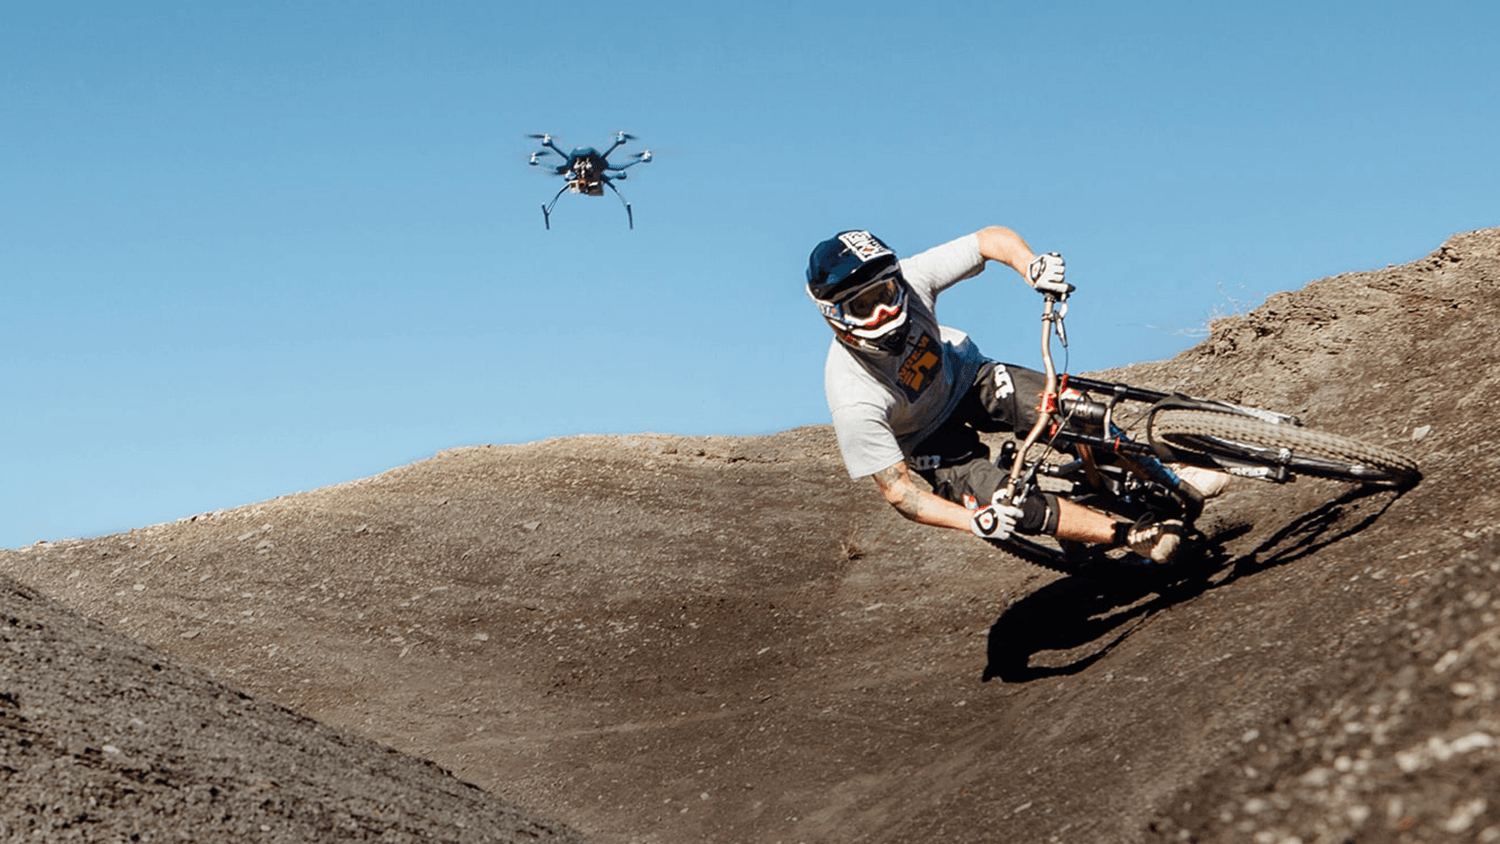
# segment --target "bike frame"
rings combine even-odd
[[[1295,416],[1239,405],[1056,372],[1052,351],[1054,336],[1066,347],[1065,321],[1067,293],[1044,293],[1041,346],[1045,378],[1035,422],[1022,441],[1006,440],[994,465],[1009,469],[1006,481],[994,500],[1018,505],[1031,493],[1045,490],[1123,521],[1180,519],[1188,536],[1204,505],[1202,494],[1173,471],[1172,465],[1201,467],[1233,475],[1283,483],[1303,474],[1349,482],[1409,486],[1421,480],[1420,468],[1401,453],[1303,427]],[[1015,534],[992,543],[1033,562],[1064,572],[1084,571],[1119,552],[1118,546],[1091,545]],[[1073,460],[1048,460],[1049,453],[1067,453]],[[1145,432],[1133,440],[1123,428]],[[1127,413],[1116,413],[1127,403],[1134,407]]]
[[[1301,425],[1295,417],[1220,401],[1212,401],[1057,372],[1052,351],[1053,336],[1066,348],[1065,322],[1067,294],[1044,293],[1041,346],[1046,386],[1039,399],[1038,418],[1011,458],[1005,495],[1012,502],[1024,501],[1045,461],[1029,457],[1034,447],[1045,440],[1048,448],[1064,443],[1079,455],[1085,475],[1096,491],[1102,491],[1096,454],[1106,454],[1134,474],[1175,498],[1188,518],[1195,518],[1202,508],[1202,497],[1181,481],[1165,462],[1181,463],[1281,483],[1290,478],[1285,468],[1195,452],[1181,452],[1150,438],[1150,419],[1160,410],[1171,408],[1197,409],[1250,416],[1274,424]],[[1144,442],[1130,439],[1115,423],[1115,411],[1125,401],[1145,405],[1147,438]],[[1102,396],[1103,400],[1088,398],[1089,394]],[[1008,455],[1003,451],[1000,466]]]

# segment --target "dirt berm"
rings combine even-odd
[[[1500,406],[1500,228],[1457,235],[1413,264],[1323,279],[1214,324],[1208,340],[1175,358],[1114,373],[1131,381],[1295,412],[1311,425],[1415,454],[1426,479],[1404,495],[1305,479],[1281,486],[1240,479],[1204,518],[1218,549],[1173,581],[1110,586],[1052,573],[1001,555],[976,540],[903,522],[866,483],[845,478],[826,426],[752,438],[588,437],[456,450],[365,480],[113,536],[0,551],[0,631],[0,781],[4,840],[61,840],[590,840],[596,842],[1500,842],[1500,502],[1495,409]]]

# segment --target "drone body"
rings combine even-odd
[[[609,155],[635,137],[624,132],[618,132],[614,143],[602,153],[591,147],[575,148],[566,154],[555,144],[552,135],[542,134],[529,136],[541,142],[542,149],[531,154],[529,164],[536,166],[545,166],[556,175],[563,176],[566,182],[549,203],[543,205],[544,225],[550,230],[550,214],[558,199],[566,192],[591,196],[602,196],[606,186],[615,193],[625,206],[629,225],[633,230],[633,210],[613,182],[627,178],[626,170],[636,164],[652,161],[652,153],[648,150],[633,154],[631,162],[621,165],[612,165],[608,159]],[[542,159],[554,156],[562,157],[564,163],[555,165]]]

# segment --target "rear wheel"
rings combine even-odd
[[[1284,466],[1292,473],[1359,483],[1379,483],[1404,486],[1413,484],[1422,477],[1416,463],[1404,455],[1387,448],[1368,445],[1337,435],[1287,424],[1276,424],[1240,414],[1193,409],[1169,408],[1155,412],[1151,424],[1151,437],[1177,450],[1216,455],[1273,467]]]

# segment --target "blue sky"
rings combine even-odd
[[[1500,224],[1498,5],[1489,2],[765,3],[242,2],[69,2],[0,4],[0,107],[7,118],[0,168],[0,278],[4,291],[0,547],[121,531],[377,474],[452,447],[594,433],[761,434],[828,420],[819,378],[829,335],[800,289],[810,246],[842,228],[869,228],[907,254],[991,223],[1013,226],[1039,251],[1061,251],[1079,291],[1069,316],[1074,371],[1169,357],[1196,342],[1209,318],[1327,275],[1417,260],[1455,232]],[[617,199],[563,196],[546,231],[540,209],[560,184],[526,164],[531,132],[553,132],[565,146],[603,145],[626,129],[657,154],[620,185],[636,210],[633,232]],[[1008,270],[993,268],[940,300],[939,318],[969,331],[991,357],[1035,364],[1037,303]]]

